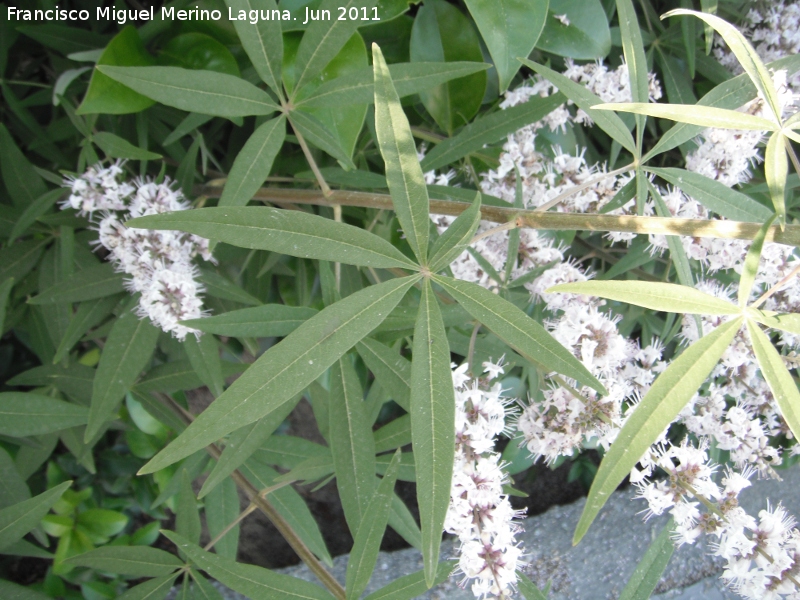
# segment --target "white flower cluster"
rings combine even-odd
[[[708,128],[700,134],[700,146],[686,157],[686,168],[731,187],[749,181],[751,177],[751,166],[761,160],[760,148],[767,132],[754,130],[740,130]],[[777,100],[783,117],[795,110],[799,96],[793,92],[793,88],[800,91],[800,87],[791,88],[787,83],[787,74],[785,70],[780,70],[773,73],[773,81],[778,93]],[[741,112],[773,120],[772,111],[763,98],[759,97],[737,109]]]
[[[752,43],[757,53],[766,64],[784,57],[800,53],[800,2],[787,3],[781,0],[762,4],[763,8],[752,8],[746,16],[745,20],[740,26],[744,34]],[[716,35],[714,54],[721,64],[737,74],[743,72],[740,64],[721,38]],[[800,73],[796,73],[789,83],[793,87],[800,88]]]
[[[728,468],[719,485],[712,479],[716,467],[710,463],[704,442],[697,447],[685,441],[679,447],[662,441],[652,447],[640,462],[641,469],[634,468],[630,479],[639,489],[639,496],[648,502],[647,517],[669,511],[675,521],[674,540],[678,545],[694,543],[702,533],[716,537],[715,554],[727,561],[722,577],[743,597],[756,600],[787,598],[800,599],[800,587],[796,584],[800,573],[800,532],[795,527],[795,521],[780,505],[762,510],[757,520],[745,512],[738,502],[739,493],[750,485],[752,470],[746,467],[740,472]],[[667,479],[653,479],[657,467],[667,474]]]
[[[517,521],[525,512],[513,510],[503,487],[508,481],[507,475],[503,472],[499,454],[494,451],[495,437],[507,430],[506,418],[510,416],[509,407],[510,401],[502,397],[502,385],[497,382],[490,386],[490,382],[503,372],[502,359],[497,365],[486,361],[483,365],[488,376],[483,380],[473,380],[466,375],[467,363],[453,370],[456,404],[456,450],[450,502],[445,522],[445,531],[457,535],[461,543],[458,569],[464,574],[464,583],[473,579],[472,590],[477,598],[509,598],[517,580],[516,571],[523,551],[514,538],[521,529]]]
[[[204,317],[200,295],[204,288],[197,280],[197,268],[192,261],[198,254],[208,261],[212,260],[207,239],[176,231],[156,231],[126,228],[124,224],[126,220],[142,216],[190,209],[181,192],[173,189],[168,180],[164,183],[141,180],[130,183],[123,180],[124,172],[119,162],[106,167],[98,164],[89,168],[84,174],[64,181],[72,192],[61,208],[73,208],[92,219],[99,234],[98,244],[109,252],[109,259],[118,270],[131,276],[126,285],[132,293],[140,293],[138,312],[141,317],[147,317],[157,326],[181,340],[189,333],[200,333],[179,323],[184,320]],[[100,216],[99,221],[94,217],[97,212]]]

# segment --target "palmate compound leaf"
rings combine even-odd
[[[777,351],[768,337],[758,326],[747,318],[747,327],[750,339],[762,374],[766,380],[780,409],[781,414],[796,438],[800,434],[800,393],[792,376],[787,369],[781,356]]]
[[[380,323],[399,302],[408,289],[419,280],[418,275],[392,280],[363,289],[328,307],[310,319],[282,341],[269,349],[186,429],[181,435],[143,467],[140,473],[145,474],[157,471],[203,448],[229,433],[265,416],[298,394]]]
[[[169,539],[199,568],[224,585],[250,598],[281,598],[303,600],[329,600],[334,597],[321,587],[294,577],[275,573],[265,568],[238,563],[205,551],[176,533],[165,531],[164,535]]]
[[[425,579],[428,586],[432,586],[436,576],[443,526],[449,502],[454,460],[455,440],[455,399],[450,366],[450,351],[440,310],[429,280],[425,278],[413,339],[413,357],[411,373],[411,424],[417,483],[417,497],[419,506]]]
[[[595,296],[628,303],[657,311],[715,315],[736,315],[742,310],[732,303],[687,286],[667,283],[627,280],[625,281],[595,281],[577,282],[558,285],[546,290],[547,293],[572,293]]]
[[[276,111],[280,108],[267,93],[241,78],[218,72],[158,66],[146,67],[129,67],[97,66],[99,71],[139,93],[160,103],[190,112],[230,118],[253,115],[266,115]]]
[[[598,380],[565,348],[560,344],[540,325],[513,304],[488,290],[472,283],[435,275],[433,280],[452,296],[476,319],[481,322],[516,351],[548,372],[555,371],[574,379],[604,394],[606,390]]]
[[[415,264],[387,241],[363,229],[307,213],[255,206],[251,207],[226,207],[206,208],[140,217],[126,222],[127,227],[151,229],[180,230],[240,247],[273,251],[298,257],[332,261],[376,268],[388,268],[395,267],[418,269]]]
[[[625,422],[616,439],[603,459],[594,480],[584,509],[574,535],[573,544],[577,544],[583,537],[602,507],[619,484],[630,472],[650,446],[674,419],[707,378],[741,326],[743,318],[739,317],[729,321],[703,337],[689,347],[657,378],[648,392]]]
[[[427,258],[430,223],[428,194],[422,171],[417,156],[415,143],[406,117],[391,79],[387,65],[377,44],[372,44],[373,57],[375,96],[375,116],[376,130],[380,151],[385,163],[386,177],[396,214],[411,248],[421,264],[426,264]]]

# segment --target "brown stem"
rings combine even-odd
[[[346,592],[339,582],[328,572],[294,531],[290,524],[280,515],[274,507],[242,474],[238,469],[231,474],[232,479],[240,489],[244,491],[251,503],[260,509],[286,540],[292,548],[320,581],[339,600],[346,600]],[[159,394],[180,418],[188,425],[194,420],[194,416],[168,396]],[[222,452],[217,445],[213,444],[206,447],[207,451],[215,460],[219,460]]]
[[[776,284],[769,289],[752,304],[752,308],[757,308],[763,304],[767,299],[780,290],[780,289],[800,272],[800,264],[789,273]]]
[[[522,227],[546,230],[581,230],[606,232],[611,231],[650,234],[753,240],[761,226],[757,223],[729,221],[580,213],[547,213],[501,207],[481,205],[481,219],[503,224],[518,217]],[[393,210],[392,198],[387,194],[383,194],[338,190],[327,196],[315,190],[269,188],[261,188],[253,195],[254,199],[268,202],[328,206],[340,205]],[[765,241],[800,246],[800,225],[786,225],[784,232],[777,225],[768,230]],[[430,213],[457,216],[471,206],[467,202],[433,199],[430,202]],[[218,198],[223,188],[210,185],[196,186],[195,193]]]

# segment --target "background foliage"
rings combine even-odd
[[[692,7],[692,3],[618,0],[424,0],[352,0],[346,4],[381,20],[334,20],[345,1],[284,0],[277,6],[301,17],[291,21],[185,21],[54,23],[0,22],[0,63],[3,123],[0,127],[0,306],[2,373],[0,440],[0,554],[47,559],[46,574],[29,586],[30,598],[161,598],[177,582],[189,597],[217,597],[201,570],[251,598],[296,594],[317,598],[358,597],[366,588],[386,524],[425,555],[425,570],[397,584],[409,598],[447,576],[453,565],[439,562],[438,549],[449,498],[454,442],[450,363],[505,358],[511,365],[503,382],[516,396],[536,398],[552,370],[603,393],[603,385],[541,326],[542,307],[522,285],[532,278],[485,270],[499,282],[494,292],[451,277],[448,266],[470,243],[481,219],[532,227],[569,248],[568,256],[611,278],[692,286],[700,270],[679,245],[670,245],[669,260],[647,253],[642,243],[621,256],[602,231],[693,235],[698,227],[682,223],[529,211],[477,192],[481,173],[496,167],[507,135],[543,117],[568,98],[597,124],[540,133],[541,152],[581,145],[588,163],[607,162],[609,170],[625,166],[636,178],[617,195],[619,206],[634,198],[642,216],[654,175],[692,194],[718,214],[740,222],[739,238],[798,242],[793,187],[783,144],[798,134],[779,122],[749,123],[774,133],[764,170],[739,194],[677,169],[704,124],[746,128],[745,115],[668,107],[696,103],[731,110],[770,90],[758,63],[736,78],[707,53],[713,32],[694,17],[659,19],[667,10]],[[181,341],[136,317],[124,280],[92,245],[98,234],[85,214],[58,206],[69,194],[62,177],[120,159],[127,178],[171,179],[198,210],[143,217],[137,227],[188,232],[211,239],[216,262],[198,266],[208,317],[187,324],[206,334]],[[676,360],[604,461],[577,538],[641,455],[706,379],[735,330],[721,327]],[[668,305],[652,300],[657,288],[626,286],[620,291],[597,282],[568,289],[614,300],[621,331],[645,344],[659,336],[668,358],[680,352],[673,311],[738,315],[742,309],[670,288]],[[236,562],[240,492],[272,520],[328,589]],[[291,483],[327,483],[334,476],[354,543],[345,592],[324,570],[332,562],[318,523]],[[656,72],[670,104],[612,105],[621,113],[592,109],[600,99],[561,75],[568,60],[629,64],[633,102],[648,103],[648,71]],[[790,428],[796,431],[797,390],[766,337],[758,361],[774,368],[768,376]],[[502,95],[536,73],[553,82],[561,92],[501,111]],[[283,423],[302,397],[309,401],[325,446],[286,434]],[[277,8],[272,0],[206,0],[196,5],[221,11]],[[503,454],[513,475],[529,469],[534,460],[512,440]],[[750,3],[702,3],[697,7],[740,22]],[[573,455],[571,477],[590,485],[598,466],[586,455]],[[422,502],[410,508],[394,491],[395,479],[415,482]],[[216,399],[202,413],[188,403],[186,392],[206,385]],[[460,216],[441,237],[431,225],[431,212]],[[448,186],[426,184],[424,171],[455,169]],[[305,9],[331,9],[334,19],[301,26]],[[0,590],[16,591],[8,559]],[[768,318],[751,311],[743,316],[751,330]],[[96,3],[75,0],[60,7],[95,9]],[[520,591],[529,599],[540,593],[524,580]],[[199,547],[202,521],[213,546]],[[800,67],[795,55],[783,64],[792,71]],[[428,147],[420,166],[416,153],[420,143]],[[708,235],[731,236],[713,224]]]

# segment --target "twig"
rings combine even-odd
[[[555,206],[565,199],[610,177],[612,177],[632,169],[634,165],[630,164],[613,171],[601,174],[594,178],[588,180],[577,186],[571,187],[551,200],[534,209],[535,212],[544,212]]]
[[[286,540],[292,548],[315,575],[337,600],[346,600],[346,594],[344,589],[319,561],[296,533],[288,522],[283,518],[266,498],[261,497],[259,490],[250,483],[238,469],[231,474],[232,479],[240,489],[244,491],[250,501],[260,509]],[[167,395],[159,394],[179,417],[188,425],[193,422],[194,416]],[[216,444],[212,444],[206,447],[207,451],[215,460],[219,460],[222,452]]]
[[[316,178],[323,195],[327,198],[331,196],[332,192],[317,165],[309,149],[303,136],[293,122],[291,118],[288,119],[291,125],[303,152],[308,162],[310,167]]]
[[[767,299],[780,290],[781,287],[787,283],[799,273],[800,273],[800,264],[788,274],[763,294],[752,304],[752,308],[757,308],[764,303]]]
[[[493,235],[500,232],[509,230],[517,228],[519,226],[516,220],[513,220],[508,222],[485,231],[479,234],[475,235],[470,242],[470,246],[480,240]]]
[[[554,213],[481,205],[481,219],[497,223],[505,223],[518,217],[522,227],[533,229],[556,230],[581,230],[605,232],[613,231],[633,233],[750,240],[754,239],[760,227],[758,223],[731,221],[582,213]],[[327,197],[315,190],[272,188],[261,188],[252,196],[257,200],[269,202],[327,206],[342,205],[393,210],[392,198],[387,194],[347,191],[334,191]],[[800,246],[800,225],[787,225],[782,232],[779,226],[773,226],[768,230],[765,241]],[[457,216],[470,207],[470,203],[432,199],[430,203],[430,213]],[[202,185],[195,188],[195,193],[218,198],[223,188],[209,185]]]

